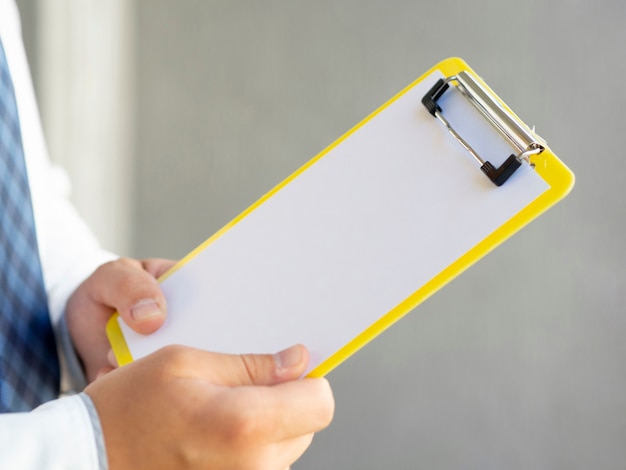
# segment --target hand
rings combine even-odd
[[[69,299],[66,309],[67,324],[74,345],[82,362],[88,381],[93,381],[101,369],[110,368],[107,357],[110,347],[105,331],[107,321],[115,311],[119,312],[126,324],[139,333],[148,334],[159,328],[165,319],[166,311],[166,302],[156,279],[175,264],[174,260],[152,259],[141,261],[122,258],[101,266],[86,280],[81,284]]]
[[[300,457],[310,444],[314,433],[330,424],[334,410],[334,402],[328,382],[324,379],[298,379],[305,371],[309,352],[302,346],[295,346],[275,355],[224,355],[177,346],[168,346],[151,355],[104,375],[86,388],[99,413],[111,470],[140,469],[250,469],[283,470]]]

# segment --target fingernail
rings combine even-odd
[[[298,366],[301,362],[303,358],[302,348],[299,346],[294,346],[275,354],[274,356],[277,368],[278,371],[283,370]]]
[[[136,303],[131,309],[131,317],[136,321],[140,322],[155,317],[163,316],[165,314],[160,307],[154,299],[143,299]]]

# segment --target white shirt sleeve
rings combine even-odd
[[[22,39],[18,11],[14,0],[0,0],[0,35],[10,69],[17,100],[24,152],[30,182],[40,255],[52,322],[58,334],[68,297],[100,265],[117,257],[101,249],[97,241],[69,201],[69,182],[66,174],[49,161]],[[65,469],[98,470],[106,467],[106,454],[103,446],[99,421],[92,403],[86,398],[77,395],[50,402],[29,413],[0,414],[0,469]],[[72,357],[73,349],[70,341],[65,341],[65,351],[63,364],[68,364],[67,357]]]
[[[96,446],[92,423],[87,407],[80,395],[59,399],[45,404],[29,413],[16,413],[0,414],[0,468],[5,469],[36,470],[101,470],[106,467],[106,460],[101,464]]]

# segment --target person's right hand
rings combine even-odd
[[[299,379],[308,364],[308,352],[305,347],[298,345],[274,355],[225,355],[177,346],[166,347],[149,356],[104,375],[86,388],[86,393],[92,398],[101,420],[110,469],[243,469],[284,470],[300,457],[310,444],[314,433],[328,426],[334,413],[334,401],[329,384],[325,379]]]

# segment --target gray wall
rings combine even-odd
[[[138,122],[136,226],[135,254],[180,257],[413,79],[446,56],[457,55],[466,59],[519,115],[535,127],[577,174],[577,186],[567,199],[463,275],[330,375],[337,402],[336,418],[295,468],[561,469],[624,468],[626,460],[626,356],[624,303],[626,282],[625,224],[624,85],[626,3],[619,1],[403,1],[176,1],[138,1]]]
[[[570,197],[464,274],[330,375],[338,406],[333,426],[317,436],[311,449],[294,469],[377,469],[381,468],[474,469],[618,469],[626,463],[626,355],[624,303],[626,282],[626,254],[623,247],[625,215],[624,90],[626,4],[621,0],[512,0],[440,1],[378,0],[262,1],[136,0],[136,140],[134,256],[182,256],[408,83],[443,58],[457,54],[467,60],[520,116],[534,125],[555,151],[577,173],[577,184]]]
[[[626,4],[620,0],[588,1],[493,0],[424,2],[403,0],[281,1],[154,1],[138,1],[137,20],[137,143],[136,255],[182,256],[414,78],[445,57],[458,54],[471,64],[515,111],[548,140],[554,150],[577,174],[577,185],[570,197],[466,273],[330,375],[337,402],[336,418],[330,428],[317,436],[311,449],[295,468],[561,469],[624,468],[626,460],[626,355],[624,303],[626,282],[625,224],[624,89]]]

